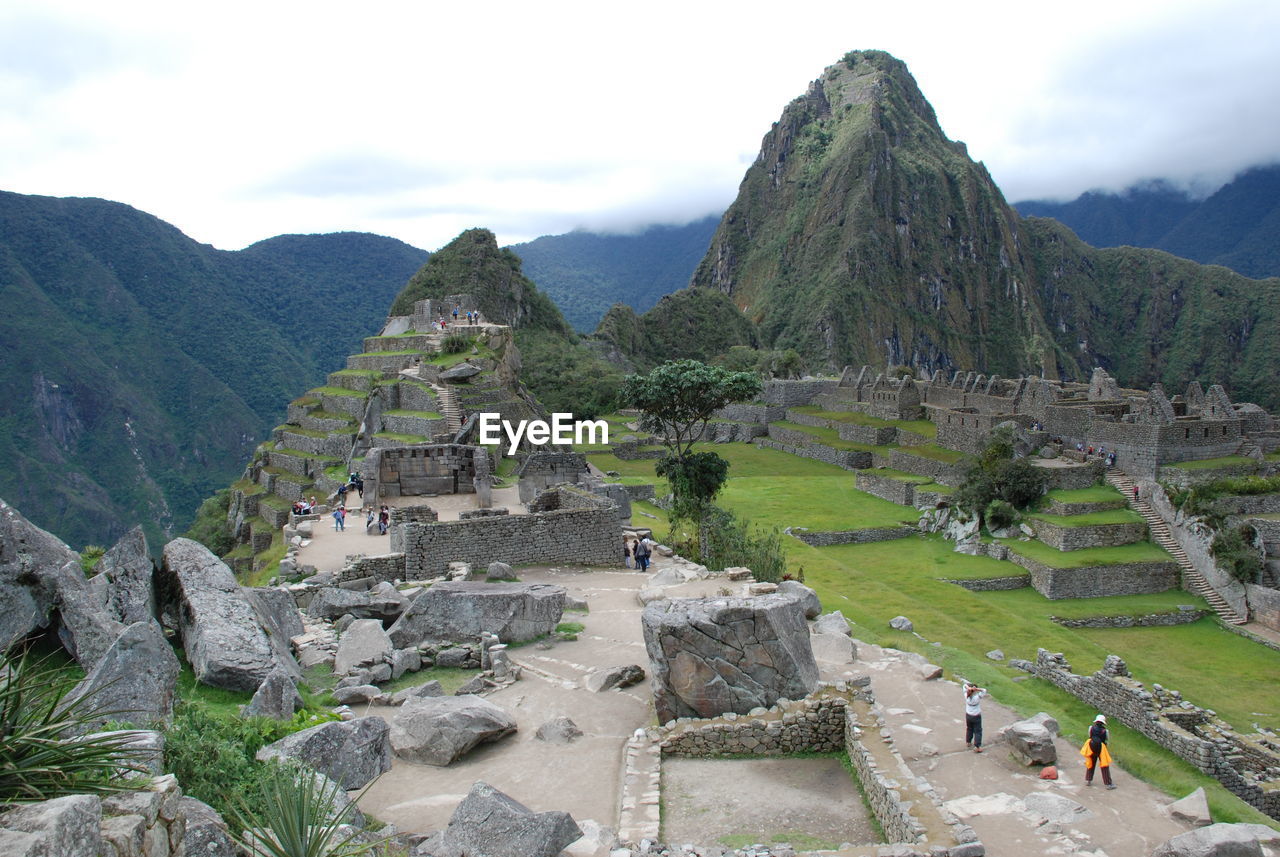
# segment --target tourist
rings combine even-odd
[[[335,522],[334,529],[337,531],[345,531],[345,524],[346,510],[344,506],[340,504],[335,509],[332,514]]]
[[[455,304],[452,312],[453,320],[455,326],[458,322],[460,311],[460,305]]]
[[[1140,493],[1138,485],[1135,484],[1133,488],[1133,498],[1135,502],[1139,501],[1140,497]]]
[[[361,500],[363,500],[363,479],[357,474],[353,474],[351,480],[355,487]]]
[[[371,534],[373,533],[375,521],[375,514],[371,506],[367,511],[366,526],[366,533]]]
[[[987,694],[986,688],[981,688],[970,682],[966,681],[964,685],[965,703],[966,747],[973,746],[974,753],[982,753],[981,747],[983,738],[982,716],[980,699]]]
[[[349,489],[349,484],[343,483],[337,490],[337,500],[339,506],[345,507],[346,500]]]
[[[1095,767],[1101,767],[1102,780],[1107,790],[1116,788],[1112,781],[1109,769],[1112,760],[1107,746],[1108,738],[1108,731],[1106,725],[1106,717],[1099,713],[1090,728],[1088,738],[1082,747],[1080,753],[1086,760],[1085,786],[1091,786]]]
[[[387,532],[389,527],[389,511],[388,506],[384,504],[381,507],[378,517],[379,534],[384,536]]]
[[[633,568],[633,544],[630,534],[623,534],[623,554],[625,567],[629,569]]]
[[[634,549],[634,554],[637,567],[642,571],[647,572],[651,553],[651,547],[654,543],[649,538],[645,537],[640,540]]]

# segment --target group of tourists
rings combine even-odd
[[[317,504],[315,496],[308,498],[303,498],[297,501],[292,504],[292,511],[294,515],[306,515],[311,514],[315,511]]]
[[[634,568],[644,571],[648,569],[653,550],[657,544],[648,536],[637,538],[632,533],[625,533],[623,537],[623,555],[625,566],[629,568]]]
[[[477,325],[481,324],[481,313],[477,310],[469,310],[463,311],[460,305],[455,305],[452,311],[452,323],[455,327],[459,325],[462,319],[465,319],[465,324],[471,326]],[[432,324],[432,328],[442,331],[449,329],[449,321],[444,315],[440,315]]]
[[[1105,715],[1099,713],[1090,727],[1088,737],[1080,751],[1086,762],[1085,785],[1092,786],[1095,770],[1100,769],[1103,783],[1107,789],[1115,789],[1110,770],[1112,759],[1107,745],[1109,737]],[[966,748],[972,747],[975,753],[982,753],[983,734],[981,700],[988,690],[966,680],[963,685],[966,729],[965,736]]]
[[[1096,456],[1103,459],[1108,468],[1115,466],[1117,454],[1114,450],[1110,451],[1104,446],[1095,447],[1091,445],[1086,446],[1083,442],[1077,442],[1076,446],[1076,450],[1086,456],[1091,458]]]

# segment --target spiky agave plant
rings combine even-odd
[[[135,789],[140,784],[129,775],[146,773],[137,761],[136,750],[129,746],[139,733],[127,731],[89,735],[109,712],[102,709],[92,693],[67,700],[67,695],[76,682],[47,659],[35,659],[27,652],[0,656],[0,804],[37,802],[72,793],[105,793]]]
[[[343,792],[338,784],[309,770],[285,763],[271,763],[272,769],[264,776],[261,803],[253,808],[242,803],[235,812],[236,820],[242,831],[237,838],[237,844],[252,857],[356,857],[371,852],[380,843],[363,841],[361,831],[341,832],[349,814],[341,809]]]

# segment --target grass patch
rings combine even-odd
[[[211,687],[198,682],[182,648],[174,647],[181,666],[176,688],[176,699],[182,702],[193,702],[201,704],[212,714],[221,719],[238,718],[240,706],[248,704],[253,694],[249,692],[232,691],[227,689]]]
[[[1027,517],[1036,520],[1041,520],[1062,527],[1076,527],[1111,524],[1143,523],[1143,518],[1137,513],[1127,508],[1122,508],[1077,515],[1055,515],[1040,513],[1032,514]]]
[[[824,531],[858,529],[895,526],[907,522],[914,523],[918,515],[915,511],[856,489],[852,480],[846,472],[842,476],[778,477],[762,477],[748,476],[731,478],[717,499],[717,504],[748,521],[782,527],[791,526]]]
[[[278,575],[279,564],[286,554],[287,546],[284,540],[282,531],[277,531],[273,536],[270,547],[255,557],[255,564],[260,566],[257,571],[251,572],[243,583],[247,586],[265,586],[270,579]]]
[[[419,686],[433,680],[439,681],[446,695],[452,695],[467,682],[479,674],[479,670],[455,668],[434,667],[416,672],[407,672],[398,679],[380,686],[383,692],[390,694],[409,688]]]
[[[873,468],[861,471],[860,472],[883,477],[897,481],[906,482],[921,485],[932,483],[932,477],[918,474],[914,474],[892,468],[884,467],[882,468]]]
[[[960,463],[972,457],[963,453],[945,448],[935,444],[924,444],[926,445],[900,447],[898,451],[911,455],[950,464]]]
[[[1126,499],[1120,492],[1110,485],[1097,485],[1086,488],[1068,490],[1060,489],[1050,491],[1045,495],[1047,499],[1055,500],[1064,504],[1076,504],[1110,502],[1126,503]]]
[[[363,377],[373,379],[380,378],[382,374],[380,370],[348,369],[341,369],[329,374],[345,377]]]
[[[263,472],[274,475],[277,479],[302,485],[310,484],[312,480],[307,477],[294,473],[286,469],[275,466],[262,467]]]
[[[273,430],[318,439],[327,439],[331,434],[321,431],[303,428],[303,427],[291,424],[281,424]]]
[[[799,406],[788,409],[798,413],[845,423],[873,427],[888,427],[901,428],[925,436],[936,437],[937,425],[928,420],[890,420],[876,417],[859,412],[845,412],[827,411],[818,406]]]
[[[364,392],[352,390],[343,387],[329,386],[323,386],[309,390],[309,395],[323,396],[322,395],[364,399],[368,394]]]
[[[1178,462],[1167,466],[1183,470],[1194,471],[1210,470],[1219,468],[1236,467],[1243,465],[1252,465],[1256,466],[1257,462],[1249,457],[1236,455],[1193,461]]]
[[[432,411],[410,410],[397,409],[393,410],[384,411],[383,414],[388,416],[407,417],[413,417],[436,420],[443,419],[443,415],[437,412]]]
[[[1015,539],[997,539],[1013,552],[1055,568],[1075,568],[1147,562],[1173,562],[1172,557],[1160,547],[1150,542],[1140,542],[1123,546],[1091,548],[1069,551],[1060,551],[1037,540],[1023,541]]]
[[[374,438],[389,440],[405,444],[410,444],[429,443],[431,438],[419,435],[395,433],[382,431],[375,434]]]
[[[336,462],[340,460],[335,456],[307,452],[302,450],[284,447],[271,450],[271,452],[285,455],[290,457],[319,462]]]
[[[421,354],[421,351],[413,349],[408,350],[364,352],[353,356],[360,357],[372,357],[395,356],[408,356]]]
[[[896,445],[876,445],[860,443],[840,438],[836,429],[803,425],[784,421],[776,421],[773,425],[803,433],[812,437],[814,442],[842,451],[857,451],[885,455],[897,448]]]

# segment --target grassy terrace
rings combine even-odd
[[[363,399],[368,395],[365,392],[357,391],[341,387],[327,386],[323,386],[310,390],[308,395],[319,396],[324,395],[356,398]]]
[[[377,432],[373,437],[377,438],[395,441],[400,443],[409,444],[429,443],[431,438],[419,435],[384,432]]]
[[[919,485],[928,484],[932,481],[931,477],[907,472],[886,467],[872,468],[860,471],[859,472],[903,482],[907,482]]]
[[[330,374],[347,377],[364,377],[373,379],[380,378],[382,374],[380,370],[344,369],[336,371]]]
[[[1126,501],[1119,491],[1109,485],[1096,485],[1088,488],[1069,490],[1054,490],[1047,493],[1045,497],[1066,504],[1073,504],[1113,502],[1124,505]]]
[[[292,457],[306,459],[310,459],[319,462],[324,462],[339,461],[337,457],[329,455],[311,453],[300,450],[287,448],[277,448],[270,451]]]
[[[277,467],[269,466],[261,469],[265,472],[274,475],[278,479],[299,484],[309,484],[312,480],[304,476],[296,474],[283,468]]]
[[[442,419],[443,415],[437,412],[431,411],[409,410],[398,409],[394,410],[383,411],[383,415],[405,417],[414,417],[426,419]]]
[[[1143,519],[1138,513],[1126,508],[1101,511],[1085,514],[1064,516],[1047,514],[1033,514],[1028,517],[1036,520],[1040,520],[1062,527],[1075,527],[1111,524],[1142,523]]]
[[[930,437],[936,437],[937,426],[929,420],[888,420],[857,412],[842,412],[828,411],[816,406],[800,406],[788,409],[798,413],[851,424],[874,427],[893,427],[900,428]]]
[[[885,455],[897,448],[896,445],[871,445],[841,439],[836,430],[831,428],[807,426],[785,421],[777,421],[771,424],[801,432],[811,436],[814,442],[842,451],[862,451],[877,454]]]
[[[900,447],[900,452],[941,462],[951,464],[959,463],[970,458],[966,454],[934,444]]]
[[[1168,466],[1183,470],[1195,471],[1208,470],[1245,465],[1256,465],[1257,463],[1254,459],[1244,456],[1232,455],[1223,457],[1192,461],[1179,462]]]
[[[1088,548],[1070,551],[1060,551],[1037,540],[1023,541],[1015,539],[997,539],[1013,552],[1055,568],[1077,568],[1093,566],[1148,562],[1173,562],[1172,558],[1165,550],[1150,542],[1144,542],[1112,547]]]
[[[383,351],[365,352],[353,356],[360,357],[404,356],[417,355],[423,353],[418,350],[410,349],[409,350],[389,351]]]
[[[292,424],[281,424],[273,430],[285,432],[297,435],[321,439],[330,437],[329,433],[321,431],[308,429]]]

